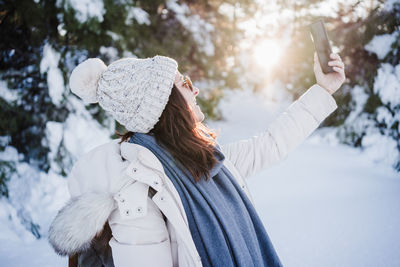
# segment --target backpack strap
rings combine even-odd
[[[149,189],[149,193],[147,194],[151,197],[149,198],[154,198],[152,197],[156,194],[156,190],[154,189],[150,186]],[[165,217],[164,213],[162,213],[164,221],[166,222],[167,220],[166,215]]]
[[[78,254],[76,254],[72,256],[69,256],[68,263],[68,267],[78,267]]]
[[[153,198],[154,194],[155,196],[156,191],[157,190],[153,189],[150,185],[148,195],[151,197],[149,198]]]

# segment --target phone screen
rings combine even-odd
[[[328,36],[324,25],[323,20],[318,20],[310,25],[310,30],[312,39],[319,59],[321,66],[322,69],[324,73],[334,72],[334,71],[332,67],[328,65],[328,61],[330,61],[331,48],[329,42]]]

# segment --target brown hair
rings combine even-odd
[[[159,120],[152,130],[147,133],[153,135],[158,143],[170,152],[170,154],[186,168],[194,178],[196,182],[200,181],[202,175],[205,175],[207,182],[210,178],[209,171],[217,161],[213,151],[216,143],[217,133],[212,131],[202,123],[195,121],[195,117],[190,107],[179,90],[174,84],[169,99],[169,100]],[[120,134],[117,130],[116,134],[121,137],[120,143],[128,140],[134,133],[130,131],[124,134]],[[203,133],[204,130],[210,137]]]

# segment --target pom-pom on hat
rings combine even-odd
[[[101,107],[112,115],[120,124],[124,125],[127,130],[135,132],[148,133],[158,121],[168,101],[174,81],[178,66],[177,62],[171,58],[157,55],[156,57],[142,59],[132,58],[123,58],[112,63],[107,67],[102,60],[95,58],[88,59],[78,65],[71,73],[69,84],[72,92],[81,98],[86,104],[98,102]]]
[[[97,95],[97,91],[98,81],[101,75],[107,68],[103,61],[97,58],[89,58],[77,66],[72,72],[70,78],[69,85],[72,92],[80,97],[86,104],[91,103],[98,103]]]

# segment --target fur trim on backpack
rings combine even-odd
[[[116,202],[111,195],[104,193],[91,192],[89,193],[85,193],[77,197],[70,199],[67,203],[58,213],[50,226],[48,240],[56,252],[57,253],[62,256],[71,255],[87,250],[91,245],[92,240],[97,236],[101,235],[104,226],[107,222],[108,218],[111,213],[117,206]]]

